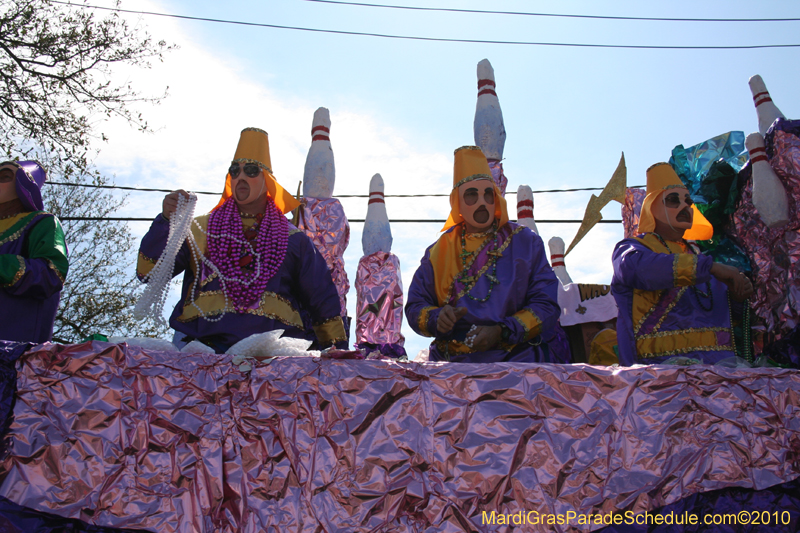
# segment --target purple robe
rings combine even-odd
[[[611,288],[618,306],[617,333],[620,365],[628,366],[634,364],[655,364],[677,355],[698,359],[710,364],[734,355],[734,340],[731,328],[731,317],[727,286],[711,275],[712,258],[703,254],[681,253],[665,249],[663,244],[651,232],[635,238],[625,239],[618,243],[612,255],[614,271]],[[676,249],[678,243],[671,243]]]
[[[225,306],[218,277],[204,264],[200,266],[200,287],[194,295],[190,293],[197,271],[189,245],[184,242],[176,258],[174,276],[184,271],[181,301],[177,305],[170,318],[170,325],[188,338],[201,340],[221,353],[237,342],[253,334],[282,329],[285,336],[315,341],[313,348],[320,349],[334,344],[340,348],[347,349],[347,342],[342,320],[338,294],[325,261],[308,237],[291,225],[285,259],[276,273],[269,281],[260,301],[255,302],[244,312],[227,311],[221,319],[214,321]],[[150,271],[165,249],[169,233],[169,221],[159,213],[141,242],[137,274],[140,280]],[[200,249],[205,252],[205,237],[193,227],[195,240],[201,242]],[[197,304],[212,321],[200,316],[193,302]],[[205,230],[208,215],[196,219]]]
[[[484,303],[471,298],[483,298],[489,292],[491,269],[483,269],[489,261],[490,245],[477,257],[468,274],[477,278],[472,287],[455,280],[448,301],[440,301],[436,289],[437,277],[430,255],[436,244],[427,249],[410,285],[405,312],[409,324],[418,334],[435,338],[430,347],[430,361],[448,360],[458,362],[549,362],[566,363],[560,350],[550,349],[558,345],[556,329],[561,310],[557,302],[558,281],[547,261],[545,249],[541,238],[528,228],[509,221],[498,230],[498,250],[501,254],[496,261],[496,280],[488,299]],[[507,341],[492,349],[477,353],[463,343],[472,324],[477,325],[503,325],[511,332]],[[443,335],[437,331],[436,324],[441,308],[448,303],[455,307],[465,307],[469,311],[456,324],[450,333]],[[443,233],[440,242],[456,242],[451,232],[461,232],[460,224]]]
[[[51,214],[39,211],[19,214],[2,221],[0,233],[0,339],[7,340],[43,343],[51,340],[54,322],[64,281],[68,271],[67,249],[62,228],[57,218]]]

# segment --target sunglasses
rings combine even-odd
[[[228,171],[232,179],[236,179],[239,175],[241,170],[243,169],[246,176],[252,178],[259,176],[261,173],[261,169],[258,165],[251,163],[246,163],[242,168],[239,163],[235,163],[230,166],[229,171]]]
[[[680,207],[682,201],[678,193],[669,193],[664,198],[664,205],[669,208],[676,208]],[[695,203],[693,201],[688,194],[687,194],[683,200],[689,208]]]
[[[479,196],[479,190],[476,188],[468,188],[464,193],[463,197],[466,205],[471,206],[477,203]],[[484,191],[484,199],[487,204],[494,205],[494,189],[491,187],[487,187]]]

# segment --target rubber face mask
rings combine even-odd
[[[0,167],[0,203],[4,203],[18,198],[16,187],[16,175],[17,167],[9,164],[7,164]]]
[[[266,193],[265,179],[263,175],[263,171],[256,165],[250,163],[246,164],[241,168],[238,163],[234,163],[229,170],[231,177],[231,184],[232,194],[234,199],[239,206],[253,203]]]
[[[461,214],[468,226],[477,231],[483,231],[491,227],[495,220],[495,190],[493,182],[485,179],[481,179],[468,182],[459,186],[459,210]]]
[[[658,222],[667,225],[674,230],[687,230],[691,228],[693,223],[693,211],[692,206],[693,202],[686,188],[672,188],[664,191],[659,199],[653,203],[652,212],[654,219]]]

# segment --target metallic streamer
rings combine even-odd
[[[356,343],[387,344],[403,345],[404,339],[401,330],[403,311],[403,292],[399,259],[392,253],[379,251],[361,258],[358,267],[355,284],[357,292],[356,324]]]
[[[626,188],[625,201],[622,206],[622,218],[624,230],[624,238],[632,238],[638,234],[638,229],[639,219],[643,202],[646,195],[646,190],[639,188]]]
[[[307,197],[302,200],[301,213],[298,223],[298,228],[304,231],[312,240],[325,259],[339,293],[342,312],[342,316],[347,316],[346,303],[346,297],[350,287],[348,277],[344,267],[344,253],[349,243],[350,233],[349,223],[339,200],[332,198],[317,198]]]

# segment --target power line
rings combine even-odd
[[[154,218],[120,217],[59,217],[59,221],[120,221],[143,222],[152,222]],[[444,224],[447,219],[393,219],[389,223],[429,223]],[[580,220],[568,220],[564,219],[560,220],[537,220],[536,224],[557,224],[561,223],[580,224],[584,221]],[[610,220],[602,219],[598,223],[622,223],[622,220]],[[351,223],[364,223],[366,219],[347,219]]]
[[[174,191],[170,189],[148,188],[113,185],[100,185],[60,182],[52,182],[48,181],[47,184],[54,185],[90,188],[126,190],[140,192],[153,192],[170,193]],[[414,198],[437,197],[449,197],[451,193],[434,193],[432,194],[386,194],[384,198]],[[536,194],[547,193],[576,192],[589,191],[602,191],[604,188],[574,188],[570,189],[535,190],[531,192]],[[334,195],[333,198],[369,198],[371,195],[347,194],[341,195]],[[220,196],[222,192],[194,191],[190,191],[195,194]],[[506,194],[511,195],[516,195],[517,193],[509,190]],[[631,186],[631,188],[644,188],[644,185]]]
[[[57,0],[52,0],[54,3],[79,7],[142,15],[149,15],[180,19],[258,27],[343,35],[375,37],[406,40],[482,44],[493,44],[539,46],[594,48],[637,49],[707,50],[728,50],[800,47],[800,44],[735,45],[731,46],[716,45],[698,46],[644,45],[627,45],[605,44],[511,41],[444,38],[427,37],[335,30],[269,24],[191,16],[145,11],[138,11],[90,5],[86,4],[78,5]]]
[[[675,18],[653,17],[610,16],[543,13],[484,10],[449,8],[405,6],[350,2],[334,0],[304,0],[311,2],[352,6],[424,11],[503,15],[569,18],[638,21],[698,22],[783,22],[800,21],[800,18],[746,18],[742,19],[734,18]]]

